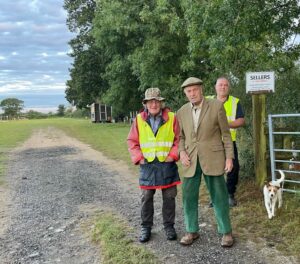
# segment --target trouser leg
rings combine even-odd
[[[199,231],[198,218],[198,209],[199,189],[201,181],[201,179],[202,171],[199,163],[198,161],[196,171],[194,176],[190,178],[183,178],[182,188],[183,204],[184,217],[186,229],[187,232],[191,233]]]
[[[219,176],[210,176],[204,175],[204,177],[210,196],[212,201],[214,205],[214,211],[217,223],[219,233],[224,234],[231,232],[232,229],[230,219],[229,212],[230,214],[228,199],[228,192],[226,187],[226,183],[223,175]]]
[[[142,189],[141,198],[141,217],[142,223],[140,224],[144,227],[150,227],[150,229],[153,225],[153,221],[154,209],[153,199],[155,192],[155,190],[146,190]]]
[[[233,196],[236,191],[236,187],[238,183],[239,174],[240,164],[239,166],[238,152],[235,140],[233,143],[234,149],[234,154],[235,158],[233,160],[233,168],[231,172],[227,174],[227,178],[226,183],[228,191],[229,194]]]
[[[163,204],[162,208],[163,224],[165,228],[170,226],[172,227],[174,226],[175,218],[175,198],[177,194],[177,188],[176,186],[172,186],[172,187],[164,189],[162,189]]]

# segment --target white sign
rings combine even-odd
[[[246,73],[246,93],[265,92],[274,92],[275,88],[275,81],[274,72],[250,72]]]

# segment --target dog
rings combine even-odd
[[[297,158],[295,158],[294,157],[289,160],[290,161],[289,166],[289,170],[296,171],[300,171],[300,165],[299,163],[295,163],[299,161],[295,159]]]
[[[264,199],[265,206],[268,214],[268,218],[271,219],[276,216],[275,215],[275,206],[278,201],[278,208],[282,207],[282,184],[285,178],[285,173],[284,175],[283,171],[279,170],[279,172],[281,176],[281,178],[275,181],[271,181],[265,184],[263,189]]]

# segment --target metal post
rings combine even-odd
[[[271,171],[272,179],[274,182],[275,178],[275,164],[274,159],[275,161],[274,154],[274,143],[273,130],[272,115],[269,114],[268,117],[269,135],[269,145],[270,153]]]

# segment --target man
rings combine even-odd
[[[221,246],[225,247],[229,247],[233,245],[232,229],[229,214],[228,194],[225,181],[224,174],[230,172],[233,166],[232,158],[234,158],[233,147],[225,111],[222,103],[217,100],[206,100],[203,96],[203,81],[195,77],[191,77],[183,82],[182,87],[189,102],[180,108],[177,115],[180,126],[180,134],[179,151],[180,157],[183,167],[183,183],[182,187],[184,216],[187,234],[181,238],[180,244],[189,245],[199,237],[198,208],[199,191],[202,172],[208,189],[211,199],[214,204],[214,209],[219,233],[223,234]]]
[[[138,114],[131,127],[127,140],[132,161],[136,165],[140,164],[140,174],[139,183],[142,191],[141,202],[141,233],[139,239],[142,243],[146,242],[150,239],[154,213],[153,200],[156,189],[161,189],[163,200],[162,212],[164,229],[168,240],[177,240],[177,235],[174,227],[175,215],[175,198],[177,194],[177,186],[180,182],[176,161],[178,160],[179,124],[174,113],[164,106],[164,98],[161,97],[159,88],[150,88],[145,91],[145,97],[143,101],[144,111]]]
[[[233,166],[233,170],[227,174],[227,187],[229,195],[229,204],[232,208],[238,204],[235,198],[236,187],[238,183],[239,173],[240,165],[239,167],[238,152],[236,142],[236,136],[237,132],[236,129],[240,127],[244,126],[245,122],[244,113],[239,99],[230,95],[229,96],[230,89],[230,85],[229,80],[225,77],[219,77],[216,82],[215,88],[217,96],[217,99],[223,103],[226,113],[227,119],[229,124],[231,136],[233,142],[234,152]]]

